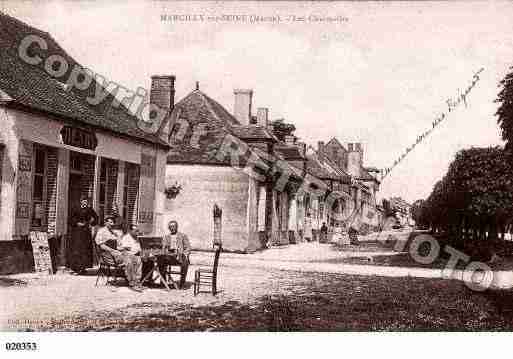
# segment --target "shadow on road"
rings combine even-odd
[[[23,286],[27,285],[27,282],[22,280],[10,278],[0,277],[0,287],[6,287],[19,286]]]

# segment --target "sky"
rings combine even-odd
[[[176,99],[181,99],[194,89],[197,80],[202,91],[233,112],[233,88],[253,88],[253,108],[269,107],[271,119],[283,118],[297,127],[296,135],[313,146],[336,137],[343,143],[361,142],[364,148],[364,166],[389,167],[424,132],[432,127],[432,123],[442,112],[447,113],[447,99],[454,99],[471,84],[474,73],[483,68],[478,82],[467,97],[467,103],[448,113],[444,121],[394,168],[381,184],[379,199],[398,195],[411,202],[428,196],[435,182],[443,176],[459,149],[503,144],[495,115],[499,82],[513,65],[513,2],[257,2],[77,1],[0,1],[1,10],[49,33],[81,64],[130,89],[149,88],[151,74],[176,74]],[[161,15],[195,15],[212,16],[235,15],[280,17],[280,22],[219,21],[161,21]],[[309,15],[337,17],[342,20],[329,23],[308,21]],[[293,21],[293,17],[305,17],[306,21]]]

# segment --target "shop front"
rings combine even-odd
[[[161,233],[163,226],[161,220],[164,197],[164,171],[167,150],[165,146],[71,122],[57,120],[52,117],[12,108],[4,108],[0,115],[0,176],[2,184],[0,198],[0,226],[2,230],[0,241],[0,261],[1,273],[12,273],[24,271],[31,266],[30,257],[26,252],[30,249],[29,232],[48,232],[56,266],[63,266],[68,262],[66,245],[69,240],[73,215],[79,209],[81,197],[89,198],[101,224],[106,215],[115,215],[127,224],[137,223],[143,232],[149,234]]]

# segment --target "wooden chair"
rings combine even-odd
[[[172,275],[177,275],[179,276],[178,283],[182,282],[182,266],[177,264],[173,264],[175,265],[167,265],[165,273],[165,277],[166,281],[172,285],[176,289],[180,289],[179,285],[177,284],[177,280],[174,279]],[[185,281],[186,279],[185,277],[183,280]]]
[[[195,271],[194,284],[194,295],[196,296],[200,291],[200,286],[206,286],[211,287],[211,291],[214,296],[217,294],[217,273],[220,254],[222,250],[221,244],[216,247],[212,269],[208,268],[200,268]]]
[[[99,281],[100,277],[106,277],[106,284],[110,283],[109,282],[109,278],[115,279],[120,278],[126,279],[123,263],[117,263],[113,255],[109,252],[100,248],[101,247],[95,245],[99,267],[95,286],[97,286]]]

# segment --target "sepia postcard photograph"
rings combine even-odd
[[[64,339],[69,332],[126,333],[125,345],[153,332],[155,339],[168,332],[177,348],[186,332],[221,332],[236,342],[236,333],[302,332],[345,333],[337,338],[384,333],[512,332],[513,320],[513,3],[498,1],[94,1],[20,1],[0,0],[0,326],[3,353],[36,352],[42,347],[35,334]],[[188,340],[189,353],[204,349],[203,338],[217,351],[209,333]]]

